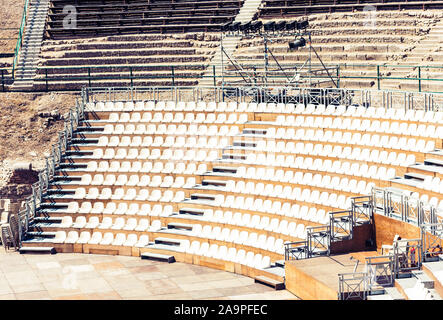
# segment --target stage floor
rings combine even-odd
[[[334,292],[338,292],[339,286],[339,279],[338,274],[345,273],[353,273],[357,261],[360,261],[355,272],[364,272],[365,258],[372,256],[380,256],[376,251],[366,251],[360,252],[313,258],[309,259],[289,261],[285,262],[288,264],[286,274],[287,282],[293,280],[293,284],[287,284],[287,288],[296,294],[305,292],[307,296],[311,295],[320,294],[321,288],[325,288],[325,292],[329,291],[332,299]],[[288,274],[288,269],[292,270],[291,275],[294,271],[294,277]],[[310,289],[314,290],[310,293],[306,293]]]
[[[73,299],[77,300],[96,299],[133,299],[137,300],[146,299],[162,300],[201,299],[246,299],[250,300],[297,299],[294,295],[286,290],[277,291],[264,285],[254,283],[254,279],[241,275],[200,266],[177,262],[171,264],[146,260],[135,257],[69,253],[58,253],[54,255],[22,255],[16,252],[6,252],[0,248],[0,300],[27,299]]]

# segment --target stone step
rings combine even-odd
[[[285,285],[283,282],[276,280],[270,278],[265,276],[257,276],[254,278],[254,282],[257,283],[263,284],[273,288],[276,290],[281,290],[285,289]]]
[[[225,160],[242,160],[242,161],[246,160],[246,155],[236,154],[229,153],[225,153],[222,155],[222,159]]]
[[[213,194],[207,194],[193,193],[195,194],[191,194],[191,200],[210,200],[214,201],[216,196]]]
[[[175,246],[180,246],[181,242],[182,241],[172,238],[159,237],[154,240],[155,244],[161,244]]]
[[[183,230],[192,231],[193,227],[193,225],[191,224],[187,224],[175,222],[170,222],[172,223],[168,223],[168,226],[167,224],[168,229],[174,229]]]
[[[257,147],[257,143],[256,142],[242,141],[234,141],[233,144],[234,147],[240,147],[253,148]]]
[[[430,176],[426,175],[425,175],[413,172],[407,172],[409,173],[405,173],[404,178],[407,179],[411,179],[418,180],[418,181],[422,182],[427,178]]]
[[[20,254],[56,254],[56,251],[54,247],[28,247],[24,246],[19,249]]]
[[[427,165],[434,166],[443,167],[443,159],[436,159],[432,158],[428,158],[424,160],[424,164]]]
[[[51,239],[55,237],[55,232],[34,231],[32,232],[28,232],[27,235],[31,237],[35,237]]]
[[[186,214],[199,216],[203,216],[204,214],[204,210],[200,209],[192,208],[188,208],[184,207],[186,208],[180,208],[179,210],[179,214]]]
[[[215,166],[217,167],[213,167],[213,172],[216,173],[228,173],[235,174],[237,172],[237,168],[233,167],[229,167]]]
[[[203,186],[210,186],[225,187],[226,185],[226,180],[206,180],[208,179],[202,181],[202,183]]]
[[[141,254],[141,259],[142,259],[165,262],[170,263],[174,263],[175,261],[175,257],[172,255],[158,254],[160,253],[158,253],[145,252]]]
[[[61,223],[62,219],[63,218],[57,217],[47,217],[43,216],[41,217],[35,217],[34,220],[35,223]]]
[[[266,135],[267,131],[266,129],[256,128],[244,128],[243,130],[243,134],[254,135]]]

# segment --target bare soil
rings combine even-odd
[[[75,104],[76,95],[72,94],[48,93],[49,94],[19,93],[0,93],[0,186],[7,182],[9,176],[14,163],[19,162],[31,162],[34,169],[38,169],[43,168],[45,157],[49,155],[53,144],[58,140],[58,132],[62,130],[64,121],[63,117]]]

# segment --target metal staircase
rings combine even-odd
[[[217,82],[214,78],[214,74],[218,79],[222,72],[222,60],[227,61],[228,57],[232,56],[242,36],[237,37],[231,37],[222,39],[222,44],[216,48],[216,51],[211,61],[203,75],[203,78],[199,82],[199,86],[216,86]],[[261,4],[262,0],[245,0],[243,5],[235,19],[234,22],[239,22],[243,23],[253,20]]]
[[[14,90],[32,90],[37,69],[43,37],[48,10],[50,2],[49,0],[33,0],[30,4],[28,16],[27,17],[26,26],[23,38],[18,63],[15,70],[14,81],[12,88]]]
[[[373,207],[373,203],[372,196],[352,197],[352,205],[349,210],[332,212],[329,213],[330,220],[329,225],[318,226],[314,227],[306,227],[306,241],[291,242],[285,244],[285,260],[297,260],[311,258],[318,256],[329,256],[331,252],[331,246],[334,242],[338,242],[346,240],[352,240],[355,227],[365,224],[372,223]]]

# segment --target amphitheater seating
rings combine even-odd
[[[284,243],[306,240],[308,227],[329,225],[329,212],[346,210],[351,206],[350,198],[371,193],[373,186],[402,186],[414,193],[415,199],[429,200],[443,210],[443,183],[431,177],[439,185],[429,189],[420,181],[402,178],[414,164],[424,160],[428,152],[442,147],[442,112],[334,105],[215,102],[132,101],[128,102],[100,102],[87,104],[85,120],[81,122],[57,173],[58,179],[52,182],[39,213],[59,218],[60,223],[36,224],[49,238],[24,241],[25,245],[48,245],[48,241],[64,250],[73,250],[69,245],[85,252],[99,249],[128,254],[147,252],[181,254],[195,262],[208,258],[224,263],[239,263],[255,270],[265,271],[284,257]]]
[[[401,10],[410,9],[421,10],[441,8],[442,3],[438,1],[417,1],[411,2],[399,0],[380,1],[372,0],[364,1],[364,2],[349,0],[344,1],[338,0],[331,1],[327,0],[309,0],[305,1],[283,0],[264,0],[264,4],[260,11],[259,16],[268,18],[273,17],[304,16],[311,14],[320,13],[349,12],[368,10],[368,6],[372,6],[376,11],[391,10]]]
[[[137,1],[109,1],[105,4],[101,2],[81,1],[52,0],[47,25],[47,38],[58,39],[73,37],[97,36],[133,33],[141,33],[202,32],[219,31],[222,25],[234,19],[243,3],[241,0],[205,1],[173,1],[169,0],[141,2]],[[64,17],[63,8],[67,5],[74,5],[77,11],[76,18],[76,26],[72,28],[63,28],[63,21]]]
[[[352,88],[378,88],[413,91],[419,90],[418,82],[406,78],[416,78],[418,73],[416,68],[404,66],[438,66],[441,59],[438,52],[433,53],[432,46],[438,45],[438,40],[427,40],[435,26],[435,17],[438,17],[439,10],[427,10],[424,16],[422,10],[381,10],[364,12],[343,10],[343,12],[323,13],[314,13],[307,16],[309,23],[308,30],[311,34],[312,46],[316,51],[324,64],[331,68],[340,64],[339,72],[333,69],[329,70],[341,87]],[[287,78],[280,72],[280,67],[286,70],[288,78],[294,77],[294,66],[300,69],[309,57],[309,46],[293,50],[289,49],[288,42],[293,40],[289,35],[273,39],[267,46],[277,60],[279,65],[273,59],[269,59],[268,72],[274,76],[268,78],[268,83],[279,83],[283,86]],[[236,60],[251,76],[264,73],[264,43],[261,37],[248,37],[241,40],[233,55]],[[321,87],[334,86],[332,82],[327,80],[327,73],[322,71],[321,63],[314,54],[312,58],[313,67],[320,70],[317,74],[325,78],[314,79],[313,83]],[[263,14],[263,10],[267,10],[266,4],[260,13],[263,23],[280,19],[288,21],[297,20],[303,18],[291,18],[286,14],[279,16]],[[421,79],[439,79],[441,72],[438,68],[423,68],[421,70]],[[440,92],[439,82],[422,81],[421,90]],[[242,82],[243,80],[233,67],[229,66],[224,69],[230,72],[230,82]],[[395,78],[377,80],[377,76]],[[377,65],[388,65],[377,70]],[[364,2],[361,7],[372,4]],[[435,1],[424,1],[431,5]],[[423,52],[429,52],[428,56],[424,56]],[[255,66],[253,70],[245,66]],[[405,78],[402,82],[396,78]],[[308,10],[316,8],[308,6]],[[399,63],[402,67],[396,68]],[[374,17],[370,16],[373,11]]]
[[[214,43],[218,44],[218,35],[195,33],[187,33],[185,34],[152,34],[120,35],[71,40],[54,40],[48,39],[44,41],[41,54],[41,66],[37,71],[35,86],[42,90],[48,89],[52,90],[79,89],[84,86],[106,87],[111,86],[168,86],[172,85],[183,86],[192,86],[197,84],[214,52]]]

